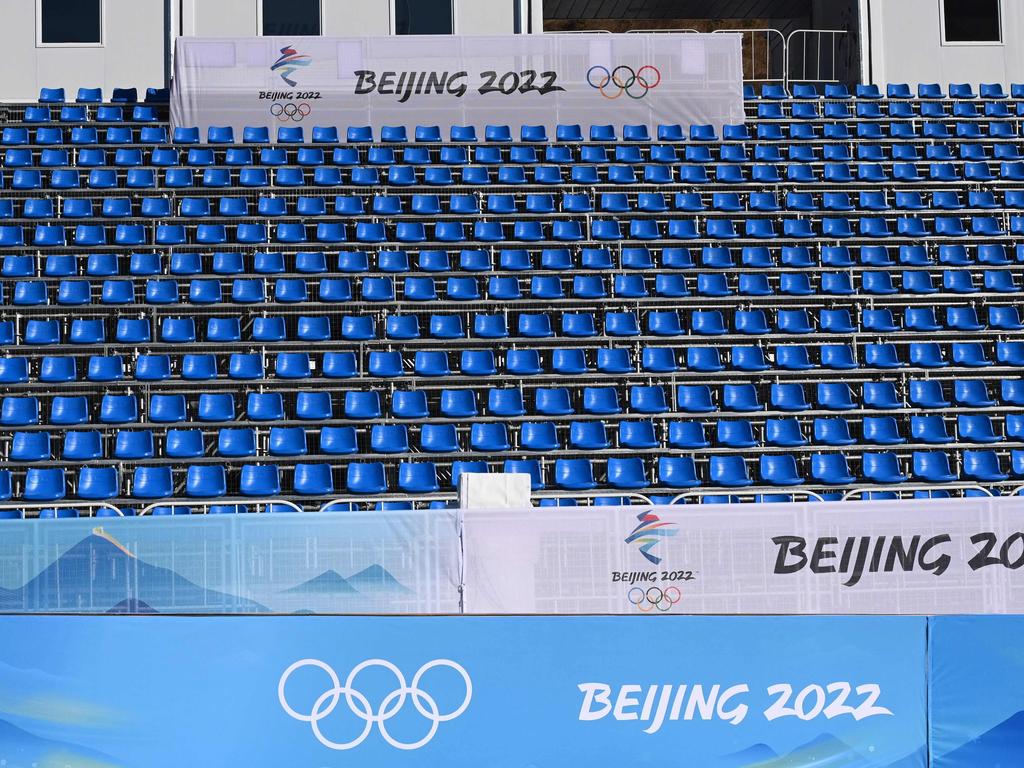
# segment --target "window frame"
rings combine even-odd
[[[107,5],[106,0],[97,0],[99,4],[99,24],[100,40],[96,42],[43,42],[43,12],[42,5],[45,0],[35,0],[35,48],[102,48],[106,47],[107,22],[106,24]]]
[[[392,36],[399,36],[397,32],[397,0],[389,0],[389,34]],[[448,0],[451,8],[452,30],[450,34],[454,35],[458,34],[458,0]]]
[[[256,36],[261,38],[270,37],[282,37],[282,35],[265,35],[263,32],[263,10],[264,0],[255,0],[256,6]],[[320,32],[316,35],[294,35],[294,37],[324,37],[324,0],[317,0],[318,4],[318,21]],[[285,38],[289,35],[283,35]]]
[[[945,0],[938,0],[938,9],[940,25],[940,44],[943,46],[958,47],[977,47],[981,46],[986,47],[998,47],[1005,46],[1005,27],[1003,17],[1003,5],[1002,0],[995,0],[997,7],[997,21],[999,32],[999,39],[994,41],[951,41],[947,39],[946,28]]]

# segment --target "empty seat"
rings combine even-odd
[[[65,470],[58,468],[44,468],[30,467],[26,471],[22,496],[26,501],[56,501],[64,498],[67,492]]]
[[[301,463],[295,465],[292,486],[294,491],[300,495],[313,496],[324,496],[331,495],[335,489],[331,466],[326,464],[305,464]],[[357,465],[349,464],[349,478],[353,477],[352,467]],[[366,485],[371,485],[371,477],[364,480]],[[350,483],[348,489],[357,492],[365,492],[352,488]],[[368,465],[381,467],[381,481],[383,478],[382,465]]]
[[[709,460],[709,479],[712,484],[727,487],[744,487],[752,485],[754,481],[750,478],[746,462],[742,456],[734,455],[712,455]]]
[[[904,483],[908,478],[902,471],[897,456],[891,453],[864,453],[861,458],[862,462],[862,470],[864,478],[869,481],[886,484]]]
[[[845,485],[855,482],[856,478],[850,473],[845,454],[811,454],[811,476],[816,480],[829,485]]]
[[[762,481],[768,484],[778,486],[795,486],[805,483],[804,479],[798,472],[795,458],[790,455],[773,455],[763,454],[759,461],[759,470]]]
[[[556,459],[554,469],[554,481],[557,486],[570,490],[588,490],[596,487],[597,483],[594,477],[593,468],[589,459]]]

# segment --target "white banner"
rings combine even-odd
[[[344,142],[346,126],[371,125],[378,137],[382,125],[406,126],[412,141],[415,125],[440,126],[446,140],[448,125],[475,125],[482,141],[484,124],[509,125],[516,141],[520,125],[544,125],[553,140],[556,124],[581,124],[585,136],[591,124],[645,124],[716,125],[743,122],[741,34],[605,34],[551,35],[491,36],[393,36],[360,38],[272,37],[237,39],[177,38],[170,120],[173,126],[198,126],[205,141],[208,126],[232,126],[238,141],[245,126],[267,126],[274,141],[277,126],[303,126],[308,141],[312,126],[337,126]]]
[[[1024,613],[1024,500],[1015,497],[940,500],[606,508],[541,508],[523,511],[465,511],[463,534],[465,561],[464,600],[466,614],[618,614],[627,613],[748,614],[961,614]]]

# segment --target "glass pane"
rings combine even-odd
[[[263,36],[317,36],[321,34],[320,15],[320,0],[263,0],[262,31]]]
[[[945,39],[949,42],[1000,42],[999,0],[944,0],[945,28]]]
[[[395,26],[397,34],[453,34],[452,5],[451,0],[395,0]]]
[[[41,0],[41,43],[101,43],[101,0]]]

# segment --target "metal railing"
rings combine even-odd
[[[293,512],[300,512],[304,510],[293,502],[282,499],[248,498],[233,498],[225,497],[221,498],[200,500],[194,499],[164,500],[151,503],[139,509],[137,516],[152,515],[152,511],[159,508],[187,507],[190,511],[194,508],[201,508],[205,514],[210,506],[219,506],[251,507],[263,512],[263,507],[276,505],[290,508]]]
[[[211,499],[166,499],[152,502],[138,510],[137,516],[153,516],[153,510],[160,508],[188,507],[192,513],[206,514],[212,506],[228,506],[245,507],[257,514],[271,506],[286,507],[295,512],[309,511],[286,499],[223,497]],[[713,496],[723,496],[754,499],[759,496],[776,494],[824,502],[824,497],[817,492],[797,487],[766,486],[741,488],[701,488],[671,494],[670,504]],[[315,512],[348,511],[351,505],[364,506],[390,502],[423,504],[434,501],[455,502],[458,494],[450,492],[401,496],[391,495],[367,495],[336,497],[317,506]],[[880,485],[850,489],[843,494],[841,501],[855,500],[863,495],[883,491],[911,492],[924,490],[931,491],[941,490],[959,492],[961,497],[967,490],[980,492],[989,498],[1020,496],[1024,490],[1024,485],[1002,494],[977,484],[936,485],[900,484],[896,486]],[[542,491],[531,494],[533,502],[552,499],[592,502],[599,498],[613,498],[655,505],[650,493],[606,488],[583,491]],[[103,501],[64,500],[44,503],[0,503],[0,511],[15,510],[25,517],[25,511],[42,509],[90,511],[85,517],[96,517],[96,510],[109,510],[114,516],[123,517],[123,512],[112,503]]]
[[[19,512],[23,518],[26,510],[39,510],[50,509],[59,510],[63,509],[72,510],[86,509],[91,510],[103,509],[110,510],[114,516],[124,516],[121,510],[113,504],[103,501],[93,501],[81,500],[76,502],[60,501],[37,503],[8,503],[0,504],[0,512],[9,510]],[[96,516],[94,512],[89,516]]]
[[[785,84],[807,82],[837,82],[837,62],[840,37],[848,33],[844,30],[826,30],[798,29],[789,33],[785,41]],[[794,70],[794,61],[799,65],[799,77]],[[795,42],[799,42],[799,47],[795,47]]]
[[[669,504],[674,504],[682,500],[712,496],[734,496],[753,497],[759,495],[779,494],[789,496],[801,496],[820,501],[825,501],[818,493],[806,489],[770,486],[768,487],[731,488],[710,488],[690,490],[672,494]],[[647,493],[631,491],[618,491],[614,489],[607,488],[591,491],[554,491],[533,493],[533,500],[552,499],[592,500],[599,498],[611,498],[629,500],[638,500],[652,505],[656,504]]]
[[[996,497],[990,490],[979,485],[944,485],[940,486],[915,484],[909,485],[903,483],[886,487],[878,486],[852,489],[843,494],[841,501],[848,501],[856,498],[866,493],[874,493],[887,491],[906,492],[912,492],[921,490],[934,491],[958,491],[962,493],[967,490],[980,491],[989,497]]]
[[[729,33],[742,35],[743,78],[745,82],[786,82],[787,42],[782,32],[776,29],[766,28],[743,29],[739,28],[716,29],[711,34]]]
[[[711,34],[722,33],[742,34],[743,38],[742,47],[744,82],[781,82],[787,89],[791,82],[837,82],[839,45],[842,37],[849,33],[845,30],[796,29],[785,36],[781,30],[770,28],[728,28],[712,30]],[[688,28],[674,29],[630,29],[625,34],[662,33],[679,33],[700,34],[699,30]],[[586,30],[590,32],[609,32],[606,30]]]
[[[635,29],[627,30],[625,34],[633,34],[654,33],[658,34],[677,33],[699,33],[699,30],[691,28],[676,28],[674,29],[662,28],[656,29]]]

